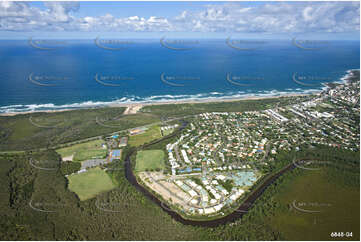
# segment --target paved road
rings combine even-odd
[[[161,201],[158,197],[154,196],[150,191],[139,184],[133,172],[130,157],[136,149],[127,154],[125,161],[125,174],[128,181],[139,191],[145,196],[157,204],[174,219],[180,222],[185,225],[201,226],[206,227],[214,227],[231,222],[233,222],[241,218],[245,214],[246,214],[253,204],[257,198],[261,196],[265,189],[275,181],[280,176],[284,173],[297,167],[292,163],[287,165],[281,170],[266,177],[262,183],[253,190],[245,200],[237,209],[240,210],[245,211],[241,213],[237,211],[233,212],[229,214],[224,217],[212,220],[202,221],[198,221],[186,219],[179,214]],[[161,138],[143,146],[137,149],[142,149],[154,144],[158,143],[164,140],[164,138]],[[183,124],[181,128],[177,131],[180,132],[187,124]],[[175,136],[178,132],[174,132],[169,138]]]

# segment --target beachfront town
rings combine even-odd
[[[139,175],[148,187],[156,192],[173,205],[184,212],[191,215],[200,215],[215,216],[219,213],[223,214],[222,209],[229,207],[248,190],[262,175],[262,167],[267,166],[275,159],[271,158],[281,151],[299,150],[302,145],[311,145],[320,144],[338,148],[359,151],[359,126],[357,117],[359,117],[359,82],[348,82],[328,89],[304,102],[297,104],[260,111],[246,112],[218,112],[204,113],[194,116],[187,127],[176,141],[166,144],[167,160],[171,168],[168,173],[156,172],[144,172]]]
[[[360,142],[359,129],[359,96],[360,80],[350,80],[337,84],[329,84],[325,90],[315,95],[311,95],[300,103],[259,111],[235,112],[212,112],[197,114],[187,118],[187,126],[170,142],[163,147],[161,158],[165,164],[161,169],[148,169],[138,170],[136,174],[143,186],[147,187],[169,206],[178,210],[190,216],[205,216],[209,217],[223,215],[230,209],[235,208],[238,200],[244,198],[247,193],[262,176],[266,175],[265,168],[274,162],[274,158],[280,151],[299,151],[303,145],[324,145],[347,150],[358,151]],[[148,132],[151,128],[147,127],[141,127],[128,130],[126,134],[114,134],[106,138],[101,148],[106,151],[106,157],[95,157],[89,160],[83,161],[81,169],[78,173],[86,172],[88,168],[107,164],[122,158],[122,149],[129,145],[129,140]],[[171,124],[163,123],[159,128],[160,137],[166,136],[179,129],[180,125],[174,122]]]

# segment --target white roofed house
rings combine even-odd
[[[188,192],[192,197],[197,196],[197,193],[193,190],[189,190]]]
[[[182,149],[181,151],[184,161],[189,164],[191,163],[187,155],[186,151]]]
[[[215,206],[214,205],[214,209],[217,211],[221,210],[223,206],[223,204],[219,204]]]
[[[214,211],[216,210],[212,207],[210,208],[205,208],[204,210],[205,214],[208,214],[216,212]]]
[[[221,191],[224,195],[228,195],[229,193],[227,190],[223,189],[221,189]]]
[[[226,177],[223,175],[218,175],[217,174],[216,179],[221,180],[223,181],[223,179],[224,181]]]

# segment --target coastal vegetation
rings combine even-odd
[[[355,162],[360,153],[346,150],[337,156],[333,155],[341,151],[336,148],[320,147],[320,152],[313,148],[306,148],[298,154],[298,158],[304,157],[310,159],[326,160],[333,156],[332,161],[343,167],[322,164],[320,171],[309,171],[298,168],[285,174],[265,190],[247,214],[235,222],[213,228],[187,226],[175,221],[158,206],[138,192],[125,178],[124,170],[112,170],[105,173],[112,180],[118,180],[113,189],[81,202],[76,195],[68,189],[67,180],[59,170],[45,171],[32,167],[27,160],[35,154],[4,154],[0,156],[1,215],[0,222],[0,235],[2,239],[24,240],[28,239],[45,240],[84,240],[212,240],[271,240],[280,239],[291,240],[296,237],[292,233],[296,227],[297,239],[308,238],[318,229],[322,231],[318,239],[326,240],[330,239],[328,232],[333,231],[335,227],[344,228],[352,223],[356,228],[359,220],[358,202],[353,199],[359,197],[359,164]],[[324,214],[318,214],[314,217],[295,211],[292,207],[293,199],[298,202],[331,203],[331,207],[340,211],[334,213],[325,206]],[[272,169],[290,162],[297,152],[285,152],[277,155]],[[60,162],[60,155],[50,150],[36,156],[46,160],[54,160]],[[359,236],[357,229],[351,226],[347,229],[354,231],[352,240],[358,240]],[[28,205],[31,200],[34,208],[56,212],[48,213],[35,210]],[[308,209],[316,209],[315,205],[308,204]]]
[[[76,172],[80,170],[81,166],[81,163],[77,162],[65,161],[66,162],[61,162],[61,171],[63,175],[69,175]]]
[[[160,120],[157,116],[149,114],[122,115],[125,109],[121,107],[117,108],[106,107],[108,108],[99,108],[58,112],[21,114],[13,116],[0,116],[0,129],[3,134],[0,144],[0,151],[12,151],[35,150],[44,150],[51,147],[56,149],[92,140],[100,139],[104,135],[113,132],[128,129],[156,122]],[[55,119],[60,120],[58,124],[52,126],[47,123],[43,124],[45,119]],[[41,117],[41,121],[38,121],[38,117]]]
[[[141,111],[145,113],[150,113],[164,118],[175,117],[182,117],[182,116],[198,114],[208,112],[237,112],[254,111],[267,109],[271,108],[275,106],[282,106],[287,105],[304,100],[308,99],[310,97],[306,95],[307,96],[299,96],[283,97],[275,98],[255,99],[235,101],[229,101],[217,102],[217,101],[205,103],[192,103],[176,104],[154,105],[143,107]]]
[[[272,98],[257,100],[245,100],[229,102],[198,103],[192,104],[174,104],[145,106],[138,113],[129,115],[123,115],[125,108],[121,107],[107,107],[56,112],[43,112],[23,114],[12,116],[0,116],[0,133],[1,137],[0,148],[0,152],[31,150],[44,150],[48,148],[55,148],[57,149],[92,140],[96,140],[109,133],[128,129],[150,124],[159,124],[163,120],[206,112],[220,111],[225,112],[239,112],[260,110],[277,106],[281,106],[296,102],[309,98],[308,96],[297,96],[293,97]]]

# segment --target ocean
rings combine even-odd
[[[296,44],[291,40],[276,40],[240,42],[225,40],[201,40],[173,41],[164,39],[115,41],[97,40],[51,40],[47,41],[30,40],[0,40],[0,113],[92,107],[121,103],[149,103],[180,100],[198,100],[211,98],[228,99],[252,96],[274,96],[292,93],[310,93],[322,90],[324,82],[337,82],[345,75],[347,70],[360,68],[360,41],[330,41],[310,44],[306,42]]]

